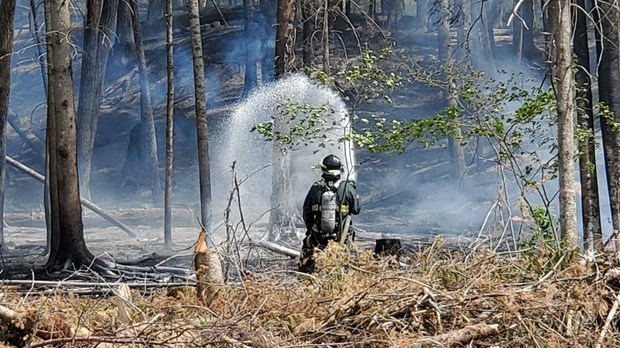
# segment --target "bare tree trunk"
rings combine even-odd
[[[572,29],[570,9],[570,3],[563,0],[554,0],[556,4],[552,13],[556,20],[557,25],[554,37],[556,51],[554,59],[555,68],[553,81],[556,87],[558,136],[558,164],[560,207],[560,225],[566,250],[571,252],[579,248],[579,240],[577,232],[576,201],[575,158],[573,107],[572,88],[573,84],[572,71]]]
[[[274,165],[273,165],[270,221],[270,225],[267,238],[271,240],[277,240],[285,236],[289,237],[294,235],[293,227],[292,183],[290,173],[290,167],[291,163],[290,154],[278,143],[274,141],[273,152]],[[295,30],[293,24],[295,13],[295,4],[294,0],[278,0],[275,56],[276,62],[276,78],[280,79],[293,68],[292,66]],[[279,130],[283,130],[287,127],[286,122],[279,117],[276,117],[274,127]],[[283,231],[288,233],[284,234]]]
[[[50,176],[51,205],[54,218],[51,239],[51,248],[47,267],[78,267],[91,261],[93,257],[87,248],[84,239],[77,167],[76,128],[73,88],[71,72],[71,42],[66,39],[70,37],[71,26],[69,2],[64,0],[45,0],[45,9],[51,21],[47,23],[47,38],[49,45],[48,57],[49,69],[49,83],[50,89],[49,98],[52,102],[48,107],[52,106],[49,111],[48,129],[54,139],[50,143]]]
[[[37,61],[39,62],[41,75],[44,89],[47,95],[47,71],[44,52],[43,48],[45,44],[41,38],[40,29],[40,24],[38,19],[37,10],[37,6],[34,0],[29,0],[32,19],[32,25],[31,29],[34,40],[36,44],[38,56],[37,57]]]
[[[98,56],[99,42],[99,26],[102,9],[102,0],[87,0],[87,19],[84,31],[83,44],[82,63],[77,114],[77,125],[78,163],[80,182],[80,188],[83,196],[92,201],[90,190],[90,179],[91,165],[94,143],[96,125],[99,112],[99,104],[97,96],[97,89],[101,95],[101,89],[99,81],[103,72],[96,69]]]
[[[157,206],[161,206],[162,202],[162,196],[158,162],[157,144],[156,137],[152,104],[145,55],[143,46],[142,31],[138,13],[137,0],[130,0],[132,13],[132,27],[134,35],[140,78],[140,88],[141,92],[140,96],[141,108],[141,128],[140,145],[142,157],[144,163],[146,180],[150,183],[153,205]]]
[[[534,44],[534,17],[533,0],[525,0],[523,4],[521,13],[526,24],[528,28],[523,28],[523,45],[522,50],[524,57],[531,59],[536,57],[537,50]]]
[[[174,125],[173,121],[175,92],[174,87],[173,28],[173,0],[166,0],[166,37],[167,59],[167,93],[166,116],[166,157],[164,207],[164,237],[165,247],[169,249],[172,245],[172,229],[171,216],[173,165],[173,145]]]
[[[597,1],[596,5],[600,7],[599,18],[599,24],[602,29],[602,35],[600,39],[601,63],[599,67],[599,99],[611,109],[610,119],[601,116],[601,126],[604,148],[606,172],[612,219],[612,225],[614,232],[617,253],[620,254],[620,134],[613,129],[615,123],[620,122],[620,52],[618,48],[620,42],[618,33],[619,15],[618,9],[605,1]]]
[[[99,0],[90,0],[88,12],[88,27],[84,35],[84,52],[82,60],[81,81],[79,93],[79,100],[77,116],[78,165],[80,180],[80,188],[83,196],[92,201],[90,191],[90,180],[95,138],[98,124],[98,120],[110,49],[112,45],[110,41],[114,35],[112,28],[116,21],[119,0],[113,0],[103,1],[103,6]]]
[[[274,40],[267,40],[267,42],[263,42],[261,46],[262,47],[261,54],[261,80],[263,84],[274,80],[275,70],[275,63],[274,48],[270,44],[276,41]],[[277,0],[258,0],[260,5],[260,10],[267,23],[262,24],[267,26],[263,29],[267,31],[269,37],[275,38],[278,27],[277,28],[276,20],[277,14],[273,12],[272,8],[277,8]]]
[[[211,200],[212,202],[210,172],[208,126],[206,103],[206,86],[200,22],[198,4],[197,0],[189,0],[188,4],[189,8],[189,19],[191,35],[193,62],[194,84],[195,107],[197,134],[198,158],[200,189],[201,222],[206,227],[207,231],[211,230],[212,221]]]
[[[577,115],[578,125],[581,130],[587,132],[587,136],[579,137],[579,168],[580,178],[583,228],[585,245],[584,249],[589,255],[593,255],[595,251],[602,251],[602,235],[600,219],[600,212],[597,177],[594,134],[595,134],[590,74],[590,57],[588,43],[587,26],[584,0],[575,0],[573,4],[579,7],[573,9],[573,14],[575,26],[575,33],[573,39],[573,52],[577,57],[577,61],[580,67],[576,70],[575,77]]]
[[[4,0],[2,3],[2,11],[0,11],[0,252],[4,245],[4,225],[3,220],[5,191],[7,182],[6,179],[6,136],[10,89],[10,81],[11,63],[13,43],[13,33],[14,19],[16,4],[16,0]]]
[[[132,14],[130,2],[134,0],[119,0],[118,7],[116,31],[116,42],[114,46],[114,53],[115,61],[125,67],[129,65],[131,58],[136,56],[134,38],[132,26]]]
[[[246,97],[252,89],[257,85],[257,56],[256,54],[259,43],[256,37],[255,31],[256,31],[254,23],[254,15],[255,7],[254,0],[243,0],[244,12],[245,51],[245,78],[243,94]]]

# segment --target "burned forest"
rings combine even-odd
[[[620,347],[620,93],[619,38],[620,5],[612,0],[333,0],[0,0],[0,347]]]

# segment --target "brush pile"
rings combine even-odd
[[[317,257],[318,273],[307,275],[280,268],[243,276],[237,283],[227,283],[208,307],[197,298],[195,287],[178,287],[148,291],[123,286],[111,287],[113,295],[74,295],[64,292],[45,295],[6,286],[0,294],[0,317],[4,319],[0,331],[0,341],[7,345],[38,347],[51,345],[117,347],[157,346],[170,347],[291,347],[317,346],[360,347],[445,347],[466,345],[486,347],[612,347],[620,340],[620,328],[616,313],[619,299],[620,271],[601,262],[591,266],[567,262],[568,257],[523,253],[515,257],[481,249],[474,252],[452,251],[442,246],[441,238],[434,243],[402,258],[407,266],[392,257],[380,258],[368,251],[360,250],[349,253],[337,245],[332,245]]]

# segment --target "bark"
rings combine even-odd
[[[563,0],[553,0],[556,2],[552,15],[556,20],[557,26],[554,38],[556,50],[554,60],[554,77],[553,81],[555,85],[557,104],[558,150],[558,164],[560,207],[560,223],[562,235],[566,250],[570,252],[578,249],[579,238],[577,232],[576,200],[575,157],[573,107],[572,88],[573,84],[572,71],[572,27],[570,11],[570,3]]]
[[[130,0],[132,13],[132,26],[136,48],[138,67],[140,78],[141,129],[140,146],[145,174],[145,180],[150,183],[153,206],[161,206],[162,202],[162,196],[158,162],[157,144],[153,112],[148,75],[142,37],[142,30],[138,14],[137,0]]]
[[[277,4],[276,25],[275,53],[276,65],[276,79],[279,79],[292,70],[292,64],[294,56],[295,27],[293,23],[295,18],[295,0],[278,0]]]
[[[600,212],[597,177],[597,172],[595,150],[595,134],[590,74],[590,57],[589,53],[586,16],[584,12],[585,0],[575,0],[574,4],[579,8],[573,8],[573,14],[575,26],[575,33],[573,39],[573,51],[577,58],[577,62],[580,67],[576,70],[575,77],[577,117],[579,128],[588,134],[579,138],[579,166],[582,212],[582,221],[585,245],[584,249],[589,255],[593,255],[595,251],[602,251],[602,235],[600,219]]]
[[[99,46],[98,34],[102,8],[102,0],[87,0],[87,18],[83,41],[82,63],[77,114],[77,127],[78,163],[80,182],[80,189],[85,198],[91,199],[90,188],[90,173],[96,126],[99,110],[99,105],[97,93],[97,82],[102,79],[102,72],[96,69]],[[101,86],[98,90],[99,97],[101,94]]]
[[[613,131],[613,124],[620,121],[619,113],[620,109],[620,60],[618,28],[619,16],[618,10],[605,1],[598,1],[597,4],[600,8],[599,18],[602,35],[600,39],[601,63],[599,67],[599,100],[607,105],[613,113],[610,120],[601,116],[601,127],[603,139],[607,184],[611,208],[612,225],[616,243],[616,251],[620,250],[620,134]]]
[[[0,252],[4,245],[4,226],[3,219],[5,191],[7,183],[6,176],[6,165],[5,161],[7,124],[9,103],[10,87],[10,78],[14,28],[13,30],[16,0],[5,0],[1,2],[3,7],[0,13]]]
[[[171,215],[173,175],[173,164],[174,154],[173,149],[174,121],[173,123],[175,91],[174,86],[173,27],[173,0],[166,0],[166,37],[167,71],[166,131],[166,154],[165,177],[164,206],[164,241],[167,248],[172,247],[172,230]]]
[[[71,61],[71,42],[66,39],[70,37],[71,26],[69,2],[62,0],[46,0],[43,4],[50,20],[47,25],[47,39],[50,50],[48,51],[49,83],[48,99],[52,101],[48,106],[48,125],[49,137],[54,138],[50,142],[50,182],[52,218],[51,248],[47,266],[52,268],[58,266],[65,268],[72,266],[79,267],[84,264],[88,264],[93,258],[92,254],[87,249],[84,238],[78,179],[76,141],[76,126]]]
[[[189,0],[188,5],[192,47],[194,82],[195,109],[197,133],[199,177],[200,200],[201,222],[208,230],[212,225],[211,207],[211,200],[212,202],[211,189],[209,151],[208,125],[206,103],[206,86],[204,68],[204,63],[199,12],[197,0]]]
[[[243,95],[247,96],[252,89],[257,85],[257,58],[256,53],[259,43],[254,32],[256,31],[254,23],[254,0],[243,0],[244,12],[244,20],[245,42],[245,77]]]
[[[221,262],[215,249],[209,248],[206,239],[206,231],[202,230],[199,235],[194,252],[194,265],[196,273],[196,277],[197,295],[200,301],[205,305],[210,306],[217,297],[222,288],[224,283]]]

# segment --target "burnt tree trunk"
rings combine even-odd
[[[51,248],[47,264],[48,268],[60,267],[64,268],[75,267],[90,263],[93,257],[86,247],[83,230],[82,215],[78,180],[76,138],[76,126],[72,78],[71,57],[72,48],[69,40],[71,28],[69,2],[64,0],[46,0],[44,4],[50,20],[47,24],[47,40],[50,48],[48,52],[49,84],[48,99],[52,101],[48,106],[48,128],[50,140],[50,184],[52,216],[53,220],[51,238]]]
[[[161,206],[162,202],[162,192],[159,173],[157,146],[153,110],[150,91],[150,84],[148,79],[148,75],[142,37],[142,30],[139,18],[137,0],[130,0],[132,13],[132,26],[136,48],[138,67],[140,79],[141,128],[140,147],[142,156],[145,179],[150,185],[153,204],[155,206]]]
[[[2,10],[0,13],[0,252],[4,245],[4,224],[3,220],[5,191],[6,187],[6,136],[10,89],[10,79],[13,38],[14,29],[13,29],[16,4],[16,0],[1,0]]]
[[[206,85],[204,67],[204,62],[198,4],[197,0],[189,0],[188,4],[189,8],[189,19],[191,35],[193,64],[194,83],[195,110],[197,133],[200,201],[201,222],[209,232],[212,222],[211,201],[212,203],[210,173],[208,124],[206,102]]]
[[[124,68],[118,70],[125,71],[131,60],[131,58],[136,56],[135,49],[135,44],[132,26],[132,13],[130,4],[130,0],[120,0],[118,4],[118,9],[116,27],[116,35],[113,37],[117,40],[114,46],[114,63]]]
[[[590,77],[590,59],[587,30],[587,21],[586,16],[582,9],[585,9],[585,0],[575,0],[574,4],[580,8],[573,8],[573,20],[575,24],[575,33],[573,37],[573,51],[576,56],[579,67],[575,72],[576,108],[578,126],[582,131],[587,132],[587,135],[579,138],[579,172],[580,176],[583,230],[585,244],[584,249],[589,255],[593,255],[595,251],[602,251],[602,235],[600,219],[600,213],[595,152],[595,136],[591,84]]]
[[[173,0],[166,0],[166,44],[167,66],[167,89],[166,112],[166,151],[164,203],[164,243],[166,248],[170,249],[172,246],[172,231],[171,214],[173,174],[173,161],[174,157],[173,146],[174,125],[173,121],[175,92],[174,86],[173,29]]]

